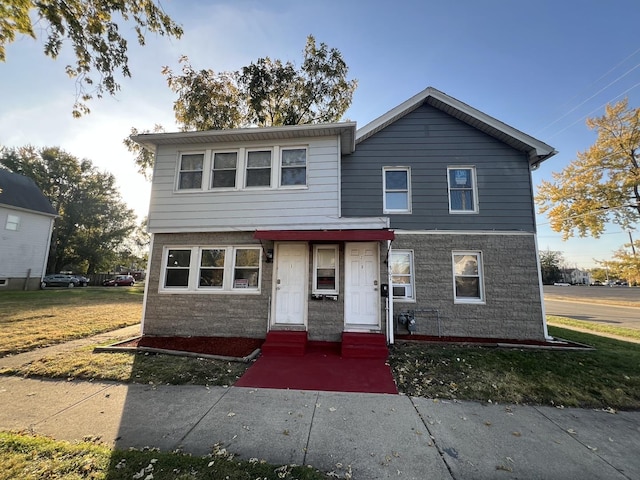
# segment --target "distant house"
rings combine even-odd
[[[591,277],[590,272],[576,268],[574,269],[568,269],[563,272],[563,276],[567,277],[566,280],[569,283],[577,285],[591,285]]]
[[[45,273],[53,225],[58,214],[31,178],[0,168],[0,291],[5,290],[39,289],[41,279]]]
[[[339,342],[370,341],[372,333],[393,344],[395,334],[476,338],[543,340],[547,335],[543,309],[530,171],[556,153],[552,147],[430,87],[357,131],[355,122],[344,123],[135,135],[132,139],[156,153],[148,224],[152,238],[142,334],[153,336],[242,336],[282,342],[284,332],[305,340]]]

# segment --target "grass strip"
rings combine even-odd
[[[558,326],[574,327],[583,330],[587,330],[596,333],[604,333],[626,338],[640,340],[640,330],[601,324],[592,322],[577,320],[565,317],[549,315],[548,314],[547,319],[548,324]]]
[[[9,432],[0,432],[0,480],[21,479],[29,480],[52,479],[90,479],[129,480],[134,479],[175,480],[226,479],[233,480],[262,479],[267,480],[288,479],[311,480],[325,480],[330,477],[313,468],[290,465],[276,466],[257,459],[238,461],[220,445],[213,446],[211,454],[204,457],[195,457],[177,452],[165,453],[150,449],[121,451],[90,442],[72,443],[54,440],[48,437]]]

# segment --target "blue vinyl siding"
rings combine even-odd
[[[382,168],[386,166],[411,167],[412,214],[389,215],[392,228],[411,230],[477,230],[534,231],[534,212],[530,171],[526,155],[431,106],[423,105],[368,139],[358,144],[355,153],[342,157],[342,215],[348,217],[381,216],[383,209]],[[449,214],[447,178],[447,166],[474,166],[476,170],[479,212],[466,214]]]

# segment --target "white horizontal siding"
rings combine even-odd
[[[280,142],[277,146],[307,146],[307,186],[303,188],[260,188],[223,191],[200,190],[196,191],[176,191],[177,162],[180,151],[174,146],[162,146],[158,148],[153,181],[149,217],[149,230],[153,232],[173,229],[200,231],[207,230],[221,231],[227,228],[253,227],[259,225],[263,227],[301,223],[308,225],[325,225],[330,218],[337,219],[339,212],[339,143],[337,137],[319,137],[302,141]],[[240,147],[253,148],[269,148],[273,145],[253,142],[241,145],[204,145],[200,148],[190,147],[188,151],[195,152],[232,150]],[[278,159],[273,158],[273,167],[277,165]]]
[[[52,217],[33,213],[0,207],[0,278],[26,278],[29,271],[31,278],[40,277],[44,274],[43,270],[49,247],[49,239]],[[8,214],[17,215],[20,219],[18,229],[14,231],[5,229]]]

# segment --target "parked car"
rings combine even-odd
[[[41,284],[41,288],[56,286],[61,286],[71,288],[78,286],[81,284],[80,280],[76,277],[72,275],[62,274],[50,274],[42,278]]]
[[[82,275],[72,275],[79,280],[79,285],[83,287],[85,287],[89,285],[90,279]]]
[[[118,275],[113,278],[104,281],[102,286],[133,286],[135,283],[135,279],[130,275]]]

